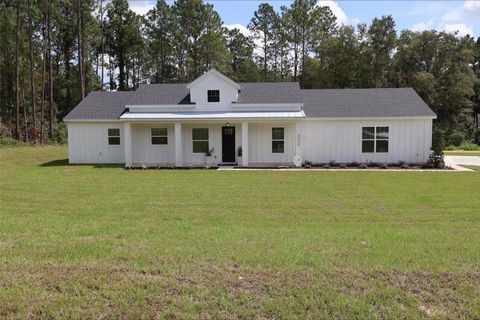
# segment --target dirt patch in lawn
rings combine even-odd
[[[0,317],[27,318],[61,317],[88,318],[182,318],[189,317],[234,319],[239,318],[251,318],[266,319],[296,317],[372,317],[388,318],[408,317],[474,318],[478,316],[479,304],[473,301],[480,293],[480,272],[444,273],[400,271],[396,270],[386,271],[354,272],[350,271],[318,273],[312,272],[294,272],[246,267],[230,262],[222,264],[206,262],[201,264],[183,265],[175,267],[160,264],[154,268],[143,269],[91,264],[72,266],[45,264],[26,269],[19,268],[3,269],[0,273]]]

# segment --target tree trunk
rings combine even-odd
[[[51,45],[51,19],[50,14],[48,14],[47,27],[47,36],[48,50],[47,48],[48,53],[49,85],[49,111],[50,115],[49,120],[49,139],[53,139],[53,127],[54,117],[53,94],[53,75],[52,68]]]
[[[297,81],[298,79],[298,43],[297,39],[295,39],[294,48],[294,81]]]
[[[126,90],[125,85],[125,62],[123,57],[123,53],[122,51],[119,55],[119,62],[118,60],[119,70],[119,91],[124,91]]]
[[[26,106],[25,95],[24,81],[21,82],[22,100],[23,109],[24,123],[24,140],[27,144],[29,142],[28,125],[28,115]]]
[[[83,67],[83,57],[82,34],[82,21],[81,14],[82,16],[81,9],[81,0],[77,0],[77,27],[78,49],[78,56],[79,78],[80,100],[81,102],[85,96],[85,79]]]
[[[30,40],[29,38],[30,54],[30,62],[31,84],[31,100],[32,106],[31,104],[32,110],[32,141],[36,143],[36,134],[37,136],[36,127],[36,99],[35,84],[34,63],[33,42],[32,37],[33,39],[32,16],[32,0],[29,0],[29,7],[28,11],[29,19],[29,34]]]
[[[302,30],[302,71],[301,86],[302,90],[304,88],[305,80],[305,72],[306,74],[305,66],[306,48],[306,41],[305,30]]]
[[[40,113],[40,143],[44,143],[44,110],[45,100],[46,78],[46,73],[47,51],[47,29],[48,13],[47,2],[45,1],[44,15],[43,28],[43,52],[42,75],[42,87]]]
[[[135,66],[136,68],[135,61],[135,57],[132,57],[132,86],[134,91],[136,88],[136,77]]]
[[[15,135],[18,141],[20,138],[20,82],[20,67],[19,63],[20,63],[19,59],[20,51],[20,0],[17,0],[16,11],[16,91],[15,102],[16,106],[15,108],[16,126],[16,130]]]
[[[267,34],[265,30],[264,31],[264,81],[267,81]]]
[[[104,88],[104,30],[103,11],[103,0],[101,0],[100,5],[101,26],[101,89],[103,92]]]

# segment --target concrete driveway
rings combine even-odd
[[[480,166],[480,157],[478,156],[446,156],[444,157],[445,161],[445,164],[450,167],[456,170],[465,171],[472,171],[472,170],[462,167],[462,165],[467,165]]]

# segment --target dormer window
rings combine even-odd
[[[209,103],[212,102],[220,102],[220,91],[218,90],[208,90],[207,93],[207,100]]]

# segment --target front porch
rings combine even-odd
[[[285,165],[292,165],[294,156],[299,154],[300,142],[297,121],[265,121],[261,122],[249,121],[170,122],[158,121],[127,121],[123,122],[124,142],[124,157],[126,166],[139,168],[146,167],[164,167],[168,168],[179,167],[214,167],[220,165],[226,165],[243,167],[256,166]],[[211,150],[211,157],[206,155]],[[278,136],[272,137],[272,130],[273,134]]]

